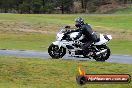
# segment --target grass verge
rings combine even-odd
[[[112,54],[117,54],[128,55],[132,55],[132,51],[131,53],[132,47],[132,41],[126,40],[112,40],[112,42],[111,40],[109,44],[108,44],[111,50]]]
[[[51,44],[55,37],[55,35],[44,34],[30,33],[25,33],[17,34],[19,33],[15,34],[11,34],[7,33],[9,34],[1,34],[0,37],[0,49],[12,49],[27,50],[36,50],[47,51],[48,46]]]
[[[92,62],[84,61],[86,62],[81,61],[65,60],[58,60],[44,59],[46,60],[40,59],[23,58],[9,57],[0,57],[0,87],[3,88],[80,88],[80,86],[77,84],[75,79],[77,74],[78,74],[78,66],[81,64],[86,70],[87,74],[128,74],[132,75],[132,65],[124,64],[120,64],[101,62]],[[128,84],[89,84],[82,86],[82,88],[124,88],[130,88],[132,85],[132,83]]]

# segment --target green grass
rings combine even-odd
[[[74,20],[76,17],[80,17],[80,16],[85,18],[86,22],[93,25],[94,26],[101,26],[105,28],[106,28],[106,27],[110,29],[112,28],[116,30],[122,29],[122,30],[126,29],[124,30],[132,30],[132,26],[131,28],[132,22],[131,23],[132,19],[132,16],[130,15],[109,15],[111,14],[107,15],[82,15],[84,14],[80,15],[59,15],[55,14],[49,15],[50,14],[44,15],[36,15],[30,14],[32,15],[24,14],[25,15],[17,14],[0,14],[0,22],[10,22],[14,21],[12,22],[24,23],[34,25],[45,25],[43,26],[48,25],[59,25],[63,26],[68,24],[73,25],[74,25]]]
[[[92,26],[98,30],[103,29],[107,34],[107,31],[116,35],[125,35],[125,33],[130,35],[129,37],[132,37],[131,34],[132,34],[132,26],[131,28],[132,22],[132,16],[130,15],[87,15],[85,14],[75,15],[71,14],[71,15],[47,14],[43,15],[39,14],[40,15],[36,14],[22,14],[24,15],[18,14],[0,14],[0,49],[11,49],[30,50],[36,50],[47,51],[48,46],[54,41],[55,41],[55,34],[37,33],[19,32],[21,31],[15,29],[34,30],[40,30],[52,32],[57,32],[58,29],[68,24],[73,26],[74,24],[74,20],[75,18],[80,16],[85,18],[87,23],[92,24]],[[132,42],[131,38],[128,39],[128,40],[121,37],[119,40],[115,38],[109,44],[112,51],[112,54],[125,54],[132,55],[131,51],[132,49]]]
[[[27,50],[36,50],[47,51],[48,46],[55,40],[55,35],[42,34],[30,33],[22,33],[20,34],[1,34],[0,37],[0,49],[12,49]]]
[[[86,73],[89,74],[128,74],[132,75],[132,65],[124,64],[120,64],[101,62],[92,62],[84,61],[86,62],[81,61],[65,60],[54,60],[46,59],[48,60],[38,59],[25,58],[7,57],[0,57],[0,88],[81,88],[79,87],[86,88],[126,88],[130,88],[132,85],[132,83],[128,84],[89,84],[82,86],[78,85],[76,82],[76,76],[78,73],[78,67],[80,64],[86,69]]]
[[[132,41],[126,40],[112,40],[112,42],[111,40],[109,44],[108,44],[110,47],[112,54],[117,54],[128,55],[132,55],[132,50],[131,52],[132,48]]]

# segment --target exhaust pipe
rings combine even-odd
[[[106,52],[108,50],[106,49],[102,50],[101,51],[96,53],[96,55],[98,55]]]

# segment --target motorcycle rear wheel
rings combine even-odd
[[[106,53],[102,54],[98,56],[97,55],[93,56],[93,60],[94,59],[97,61],[104,61],[108,59],[111,53],[110,49],[108,49],[110,48],[104,45],[101,46],[97,46],[98,49],[100,50],[107,49]]]
[[[48,49],[48,52],[50,56],[54,59],[58,59],[63,57],[66,53],[66,49],[64,47],[60,47],[60,50],[59,47],[57,45],[51,44]]]

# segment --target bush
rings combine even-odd
[[[19,5],[19,8],[21,12],[19,13],[30,13],[30,6],[27,2],[23,2],[23,3]]]

